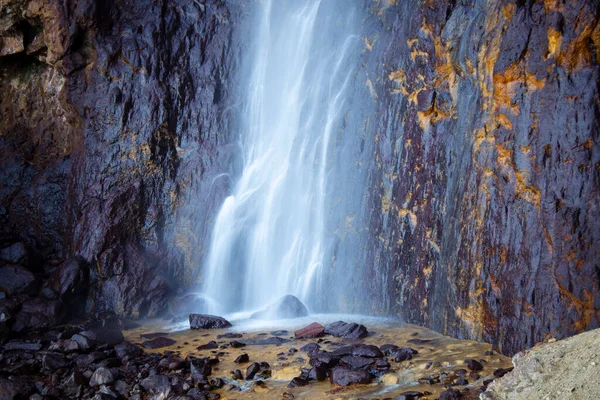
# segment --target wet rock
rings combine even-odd
[[[165,337],[157,337],[153,339],[142,343],[142,347],[146,348],[147,349],[156,349],[171,346],[177,343],[176,342],[176,341],[172,339]]]
[[[343,355],[335,354],[330,352],[318,350],[311,354],[310,365],[317,367],[331,368],[336,367],[339,362],[342,356]]]
[[[375,363],[375,360],[371,358],[356,356],[345,356],[340,359],[340,365],[348,367],[354,369],[361,369],[366,367]]]
[[[363,370],[352,370],[347,368],[341,367],[335,367],[331,372],[330,379],[333,384],[341,386],[346,386],[354,384],[367,384],[371,382],[372,378],[370,374]]]
[[[165,393],[170,390],[171,386],[168,376],[159,374],[155,374],[157,375],[150,376],[141,380],[140,383],[144,390],[151,392],[158,393]]]
[[[295,337],[298,339],[315,338],[324,336],[324,328],[320,323],[314,322],[307,326],[294,332]]]
[[[383,354],[387,356],[391,355],[391,353],[396,351],[400,349],[400,347],[392,344],[385,344],[381,346],[380,349]]]
[[[483,365],[479,362],[473,359],[468,359],[470,360],[465,360],[465,363],[470,370],[475,371],[479,371],[483,370]]]
[[[247,346],[245,345],[247,344],[237,341],[233,341],[229,343],[230,347],[235,348],[239,348]]]
[[[346,323],[342,321],[338,321],[325,326],[325,333],[336,337],[347,338],[364,338],[369,334],[365,326],[354,323]]]
[[[304,379],[299,377],[294,377],[288,385],[287,387],[290,388],[300,387],[308,385],[309,383],[308,381]]]
[[[137,346],[127,341],[123,341],[123,342],[115,346],[114,349],[116,353],[119,358],[130,357],[134,357],[139,356],[143,354],[143,350]]]
[[[94,387],[104,385],[108,385],[114,382],[115,378],[109,368],[101,367],[96,369],[92,375],[89,384]]]
[[[439,399],[440,400],[457,400],[462,398],[463,397],[460,391],[455,389],[447,389],[447,390],[441,393]]]
[[[314,351],[320,349],[320,346],[316,343],[309,343],[300,348],[301,351],[309,352]]]
[[[500,378],[507,374],[507,373],[512,371],[514,368],[515,367],[512,367],[508,368],[499,368],[495,370],[494,370],[493,374],[495,378]]]
[[[308,374],[308,378],[311,380],[322,381],[326,379],[328,375],[328,371],[326,368],[320,367],[314,367],[312,368],[311,368]]]
[[[219,347],[217,343],[214,341],[210,341],[210,342],[199,346],[195,349],[202,351],[200,350],[207,350],[216,349]]]
[[[47,300],[40,298],[34,298],[23,303],[20,311],[16,314],[14,324],[13,322],[12,330],[18,332],[24,332],[36,328],[48,328],[58,325],[64,317],[64,304],[59,300]]]
[[[243,380],[244,378],[241,371],[238,368],[234,373],[234,379],[239,380]]]
[[[392,356],[396,362],[400,362],[404,361],[411,360],[414,354],[415,356],[419,352],[411,348],[400,348],[390,353],[390,356]]]
[[[263,310],[256,312],[251,315],[251,318],[256,319],[270,320],[281,319],[296,318],[303,317],[308,315],[308,311],[305,305],[296,297],[292,295],[286,295],[267,307]]]
[[[377,346],[364,344],[359,344],[351,346],[353,356],[358,356],[374,358],[380,358],[384,356],[384,355]]]
[[[71,341],[73,341],[77,343],[77,345],[78,349],[84,351],[89,350],[93,347],[95,343],[87,337],[79,334],[75,334],[71,337]]]
[[[14,265],[29,266],[31,257],[29,249],[25,243],[21,242],[17,242],[5,247],[0,249],[0,264],[9,264]]]
[[[199,358],[191,356],[186,357],[186,362],[189,364],[191,373],[194,374],[198,374],[202,375],[206,377],[212,374],[212,364],[211,359],[207,358]]]
[[[230,339],[234,339],[241,338],[244,336],[240,333],[239,333],[227,332],[229,333],[217,335],[217,339],[221,339],[223,338]]]
[[[255,376],[260,370],[261,369],[260,364],[255,362],[256,363],[252,363],[246,370],[245,380],[252,380]]]
[[[8,265],[4,266],[0,266],[0,275],[2,278],[0,281],[0,292],[3,292],[10,296],[15,294],[26,293],[30,294],[34,291],[37,281],[35,275],[26,268],[19,265]]]
[[[223,379],[217,377],[215,378],[211,378],[209,381],[209,383],[211,387],[219,389],[223,387],[225,383],[224,383]]]
[[[424,393],[415,391],[407,391],[399,394],[396,398],[396,400],[415,400],[420,398],[424,396]]]
[[[189,314],[190,329],[215,329],[231,327],[231,323],[222,317],[203,314]]]
[[[237,363],[244,363],[249,362],[249,358],[248,354],[244,353],[237,357],[234,362]]]
[[[281,344],[289,342],[290,340],[279,337],[269,337],[269,338],[257,340],[250,342],[246,343],[249,345],[281,345]]]
[[[141,334],[140,337],[143,340],[150,340],[154,339],[158,337],[164,337],[169,336],[169,333],[167,332],[154,332],[156,333],[151,333]]]

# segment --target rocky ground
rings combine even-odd
[[[415,326],[391,327],[368,327],[352,323],[312,324],[299,331],[241,332],[233,328],[189,330],[178,332],[156,332],[157,325],[139,326],[105,312],[92,318],[52,328],[31,330],[2,344],[0,355],[0,399],[61,399],[66,398],[121,399],[223,399],[246,398],[251,399],[368,398],[410,399],[414,398],[435,399],[476,398],[494,378],[508,372],[509,359],[491,351],[491,346],[481,343],[455,340]],[[203,328],[199,318],[191,318],[199,327]]]
[[[557,399],[600,399],[600,381],[598,377],[600,373],[600,328],[592,331],[580,334],[557,342],[540,344],[529,350],[519,353],[513,357],[514,370],[490,384],[482,399],[492,400],[511,399],[542,399],[546,400]]]

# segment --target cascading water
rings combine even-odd
[[[225,200],[216,218],[211,245],[205,267],[202,292],[210,301],[207,312],[228,313],[259,308],[287,294],[296,295],[312,309],[319,309],[324,290],[323,279],[331,263],[326,255],[331,247],[330,239],[332,227],[328,225],[328,192],[334,167],[329,161],[336,149],[332,144],[342,128],[347,111],[348,95],[355,74],[356,56],[360,49],[357,12],[350,3],[313,0],[300,2],[272,0],[260,5],[259,21],[252,54],[245,55],[252,57],[247,93],[240,119],[243,154],[243,168],[233,191]]]

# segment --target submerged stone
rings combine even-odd
[[[231,327],[231,323],[222,317],[204,314],[189,314],[190,329],[215,329]]]

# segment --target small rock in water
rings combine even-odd
[[[271,335],[276,336],[287,336],[289,332],[286,330],[278,330],[276,331],[270,332]]]
[[[494,371],[493,373],[495,378],[500,378],[502,377],[509,372],[511,372],[514,368],[515,367],[512,367],[508,368],[499,368],[495,370]]]
[[[473,359],[468,359],[470,360],[465,360],[465,364],[466,363],[468,368],[473,371],[479,371],[483,370],[483,367],[481,363]]]
[[[280,319],[296,318],[303,317],[308,315],[308,310],[304,304],[296,297],[292,295],[286,295],[267,307],[263,310],[253,313],[250,318],[255,319],[271,320]]]
[[[292,381],[288,384],[287,388],[292,388],[304,386],[308,385],[309,383],[308,381],[300,377],[296,377],[292,379]]]
[[[419,353],[415,350],[411,348],[401,348],[391,353],[390,356],[394,357],[394,361],[399,362],[410,360],[411,360],[413,355],[418,354]]]
[[[239,348],[247,346],[245,345],[247,344],[237,341],[232,341],[231,343],[230,341],[230,346],[234,348]]]
[[[170,346],[176,343],[176,341],[172,339],[164,337],[157,337],[153,339],[142,343],[142,347],[146,348],[147,349],[156,349],[165,347]]]
[[[189,314],[190,329],[215,329],[231,327],[231,323],[222,317],[210,315],[202,314]]]
[[[207,350],[216,349],[218,348],[218,344],[214,341],[210,341],[210,342],[203,345],[198,346],[197,349],[198,350]]]
[[[352,370],[347,368],[341,367],[337,367],[332,370],[330,378],[331,383],[341,386],[346,386],[354,384],[366,384],[370,383],[372,379],[371,375],[367,372],[363,370]]]
[[[396,398],[396,400],[415,400],[420,398],[424,396],[424,393],[415,391],[408,391],[406,392],[400,393]]]
[[[283,343],[290,342],[288,341],[290,340],[279,337],[270,337],[270,338],[258,340],[247,344],[256,345],[280,345]]]
[[[249,358],[248,354],[244,353],[237,357],[234,362],[237,363],[244,363],[249,362]]]
[[[246,371],[246,375],[245,380],[252,380],[257,373],[259,372],[260,368],[260,364],[256,363],[253,363],[248,367]]]
[[[241,338],[244,336],[240,333],[238,333],[228,332],[228,333],[217,335],[217,339],[221,339],[223,338],[230,339],[234,339]]]
[[[441,393],[439,399],[440,400],[458,400],[462,398],[462,395],[460,391],[455,389],[447,389],[447,390]]]
[[[336,337],[349,338],[364,338],[369,334],[365,326],[354,323],[346,323],[342,321],[338,321],[330,324],[326,327],[324,333],[329,334]]]

